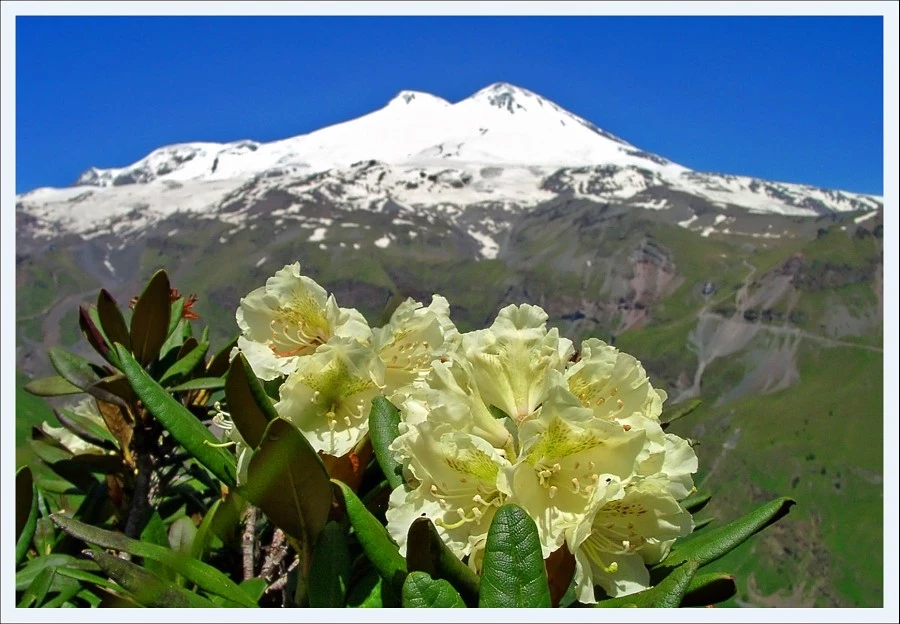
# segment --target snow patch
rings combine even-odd
[[[263,256],[255,263],[255,267],[260,267],[267,261],[267,257]]]
[[[487,259],[495,259],[499,250],[499,245],[489,235],[470,229],[467,233],[478,242],[481,246],[480,252],[483,257]]]
[[[321,241],[325,239],[325,235],[328,229],[324,227],[317,227],[307,241],[312,242],[316,242]]]
[[[685,220],[677,222],[677,226],[688,229],[691,224],[699,218],[695,213],[691,217]]]
[[[374,241],[375,246],[381,248],[385,248],[389,246],[391,241],[388,236],[384,235]]]

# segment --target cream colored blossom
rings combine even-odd
[[[628,480],[634,475],[646,441],[645,432],[638,430],[627,431],[615,423],[595,419],[568,390],[558,373],[559,383],[551,387],[537,415],[519,428],[518,433],[521,449],[516,462],[506,470],[500,486],[510,500],[519,503],[536,522],[545,558],[561,546],[567,533],[582,524],[594,501],[614,495],[619,483]]]
[[[596,602],[594,587],[598,585],[611,597],[635,593],[649,587],[650,577],[645,563],[658,559],[674,539],[689,534],[693,528],[692,518],[658,482],[639,481],[625,487],[620,496],[606,500],[598,499],[583,523],[568,535],[568,546],[576,558],[575,583],[578,600],[587,603]]]
[[[265,286],[254,290],[241,300],[235,317],[242,333],[236,346],[246,357],[256,375],[262,380],[271,380],[294,371],[302,357],[310,355],[335,336],[367,341],[371,339],[371,331],[365,319],[356,309],[339,308],[332,294],[328,295],[324,289],[312,279],[300,273],[300,263],[285,266],[268,279]]]
[[[500,409],[520,424],[532,416],[546,394],[548,371],[562,371],[574,351],[571,341],[560,337],[556,328],[546,329],[547,314],[538,306],[524,304],[508,306],[500,311],[494,323],[487,329],[463,334],[461,348],[472,367],[475,381],[486,403]]]
[[[459,333],[449,317],[449,302],[439,295],[434,295],[428,308],[411,299],[404,300],[394,312],[388,324],[373,331],[373,345],[385,364],[385,392],[390,400],[396,391],[410,384],[423,379],[431,369],[433,360],[445,359],[457,349],[460,338]]]
[[[368,431],[368,416],[372,399],[381,394],[384,374],[383,364],[370,346],[347,338],[332,338],[310,355],[299,360],[296,370],[290,374],[280,388],[280,401],[274,406],[280,416],[292,422],[309,440],[314,449],[335,456],[341,456],[351,451]]]

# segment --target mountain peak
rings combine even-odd
[[[437,96],[424,92],[412,90],[401,90],[388,102],[388,106],[416,106],[426,104],[445,106],[450,106],[449,102]]]
[[[537,104],[543,106],[545,101],[542,97],[526,89],[504,82],[497,82],[484,87],[468,99],[478,102],[482,102],[513,114],[519,111],[527,111],[530,103]]]

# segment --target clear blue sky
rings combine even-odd
[[[634,144],[693,168],[879,194],[883,187],[883,40],[882,17],[199,17],[17,17],[16,30],[16,193],[40,186],[66,186],[90,166],[106,167],[127,165],[161,145],[190,141],[272,140],[300,134],[376,110],[403,88],[426,91],[456,102],[492,82],[505,81],[530,89]]]

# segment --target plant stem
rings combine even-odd
[[[244,529],[242,539],[243,565],[243,578],[246,580],[254,577],[255,557],[255,533],[258,511],[255,506],[249,505],[244,517]]]

